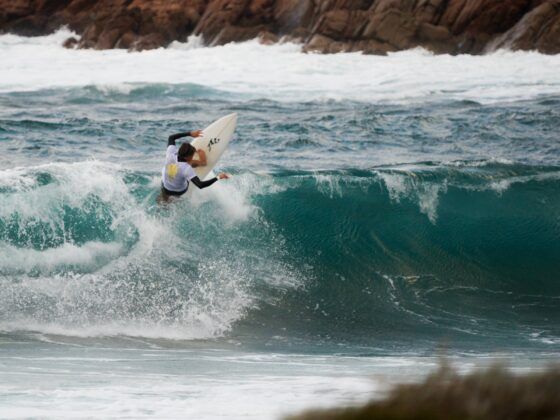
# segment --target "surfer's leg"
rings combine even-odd
[[[170,200],[170,196],[168,195],[162,190],[158,196],[156,200],[156,201],[158,204],[163,205],[168,204]]]

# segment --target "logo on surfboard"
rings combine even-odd
[[[208,144],[208,151],[211,152],[212,148],[212,146],[217,144],[222,140],[219,138],[215,137],[210,140]]]

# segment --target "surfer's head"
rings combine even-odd
[[[183,143],[180,147],[178,151],[177,156],[178,161],[189,162],[192,158],[196,150],[191,144],[187,143]]]

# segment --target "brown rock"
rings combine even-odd
[[[133,44],[138,40],[138,35],[137,35],[133,32],[129,31],[122,35],[115,45],[114,48],[121,49],[128,49],[132,48]]]
[[[281,35],[289,33],[294,36],[293,31],[299,28],[309,27],[311,25],[311,21],[315,8],[313,2],[310,0],[283,0],[281,1],[276,1],[273,9],[274,19]]]
[[[417,35],[419,40],[428,41],[443,42],[447,41],[452,37],[448,29],[442,26],[437,26],[427,23],[421,23],[418,28]]]
[[[63,46],[64,48],[73,49],[77,48],[78,44],[79,41],[74,37],[70,37],[64,41]]]
[[[249,27],[243,27],[231,25],[226,25],[214,38],[212,45],[223,45],[232,42],[241,42],[246,41],[257,38],[258,35],[266,30],[265,26],[261,25]]]
[[[560,1],[544,3],[529,13],[511,29],[489,44],[487,50],[490,51],[500,48],[506,48],[514,50],[531,50],[536,48],[540,52],[548,54],[556,54],[560,53]]]
[[[411,16],[395,9],[391,9],[380,14],[374,14],[368,24],[364,29],[363,34],[363,38],[375,38],[391,45],[399,49],[405,49],[413,47],[417,45],[415,38],[418,24]]]
[[[479,33],[492,34],[504,32],[513,26],[531,6],[533,0],[450,0],[448,7],[442,18],[440,24],[449,27],[452,34],[459,34],[465,32],[473,34]]]
[[[276,35],[268,31],[262,31],[258,36],[259,42],[264,45],[271,45],[276,43],[279,41],[279,37]]]
[[[386,43],[381,42],[376,40],[366,40],[355,42],[352,46],[352,51],[361,52],[365,54],[372,55],[387,55],[388,52],[393,52],[397,50],[394,47]]]
[[[305,52],[319,52],[324,53],[328,52],[331,44],[336,41],[332,39],[322,35],[316,34],[310,40],[304,47],[303,50]]]
[[[47,25],[48,19],[46,16],[40,15],[30,15],[12,21],[6,25],[5,30],[8,32],[16,33],[16,34],[24,36],[38,36],[44,33]]]
[[[94,22],[85,29],[80,40],[79,44],[79,48],[93,48],[96,46],[97,40],[103,29],[102,29],[101,25]]]
[[[112,29],[105,29],[99,36],[95,45],[95,49],[110,49],[114,48],[117,42],[122,35],[120,30],[116,28]]]
[[[150,34],[138,37],[132,44],[129,50],[134,51],[139,51],[155,49],[159,48],[165,45],[166,42],[164,36],[158,33]]]
[[[279,38],[305,43],[305,51],[337,52],[358,50],[375,54],[420,46],[439,53],[478,53],[501,47],[516,49],[537,49],[542,52],[555,53],[560,50],[558,14],[559,0],[0,0],[0,30],[28,35],[37,35],[51,32],[64,23],[80,34],[79,48],[116,48],[145,49],[168,45],[173,40],[184,40],[191,34],[201,34],[208,45],[258,38],[265,43],[275,43]]]
[[[337,39],[342,36],[346,28],[349,23],[350,17],[350,11],[342,9],[343,10],[338,10],[330,11],[324,14],[319,24],[318,28],[318,32],[323,35],[330,38]]]
[[[283,42],[304,43],[307,38],[308,40],[308,38],[310,34],[309,29],[302,27],[298,27],[293,30],[287,35],[282,36],[281,41]]]
[[[414,10],[414,15],[417,21],[434,25],[437,25],[442,14],[445,9],[447,2],[446,0],[420,0]]]
[[[221,43],[217,36],[225,30],[228,31],[225,27],[230,27],[242,17],[243,13],[248,5],[248,0],[210,0],[206,10],[197,25],[194,31],[195,34],[201,34],[207,43],[213,45]],[[227,42],[231,41],[230,37],[221,35],[226,39],[230,38]],[[232,33],[234,31],[228,30]]]

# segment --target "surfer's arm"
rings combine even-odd
[[[194,138],[198,137],[202,134],[202,130],[194,130],[196,131],[191,131],[183,132],[171,135],[168,138],[168,146],[173,145],[175,145],[175,141],[180,138],[190,136]]]
[[[192,159],[190,163],[193,168],[195,167],[206,166],[207,162],[207,159],[206,154],[203,149],[198,149],[197,151],[198,155],[198,159]]]
[[[209,180],[203,181],[201,181],[199,177],[197,176],[196,176],[190,180],[195,185],[200,189],[203,189],[210,186],[215,183],[218,179],[219,178],[215,177]]]
[[[176,143],[175,143],[177,139],[189,136],[191,136],[191,132],[189,131],[187,132],[183,132],[171,135],[168,138],[168,146],[172,145],[176,145]]]

